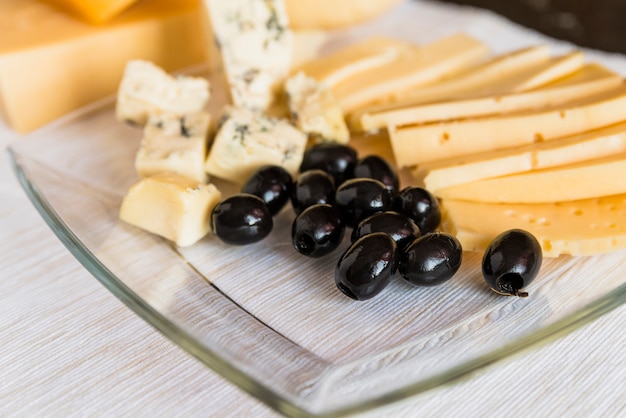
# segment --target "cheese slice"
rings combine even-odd
[[[582,69],[554,82],[533,90],[516,93],[508,93],[492,95],[477,95],[468,93],[466,97],[460,97],[437,101],[432,103],[424,103],[422,99],[409,99],[385,105],[374,106],[357,113],[353,118],[352,125],[355,129],[372,130],[393,126],[416,124],[441,120],[463,118],[522,111],[557,105],[600,93],[619,86],[622,82],[622,76],[597,64],[587,64]]]
[[[626,121],[599,129],[546,142],[534,143],[524,146],[458,157],[421,165],[412,170],[412,175],[415,182],[422,185],[431,192],[436,193],[440,189],[480,180],[533,170],[541,169],[599,158],[626,152]]]
[[[595,129],[622,121],[624,117],[622,109],[626,108],[626,84],[619,87],[594,96],[565,104],[534,111],[520,112],[494,116],[436,122],[421,125],[390,128],[390,138],[397,164],[401,167],[412,166],[458,156],[519,146],[536,142],[548,141],[560,137]]]
[[[444,230],[455,235],[461,243],[464,250],[483,252],[494,238],[503,231],[514,228],[520,228],[526,230],[535,236],[541,245],[545,257],[554,257],[564,254],[584,256],[626,249],[626,194],[566,202],[527,204],[504,204],[448,200],[441,200],[443,215],[442,226]]]
[[[388,101],[396,95],[405,90],[433,83],[473,65],[486,58],[489,53],[489,48],[481,42],[466,35],[458,34],[442,39],[427,45],[403,51],[390,61],[382,65],[366,71],[361,71],[332,87],[333,93],[347,114],[359,108],[373,103]]]
[[[484,202],[521,203],[537,203],[578,200],[611,195],[626,193],[626,152],[621,154],[576,163],[539,170],[534,170],[511,175],[475,181],[437,190],[433,193],[440,198]]]
[[[44,1],[65,9],[79,16],[88,22],[94,24],[102,24],[110,20],[139,0],[91,0],[87,1],[83,0],[44,0]]]
[[[172,241],[177,245],[181,247],[192,245],[209,233],[211,229],[211,215],[213,208],[221,201],[221,193],[213,184],[208,185],[178,174],[168,173],[161,173],[143,179],[131,187],[122,201],[119,215],[121,220]]]
[[[343,0],[339,1],[335,0],[286,0],[287,10],[291,21],[294,28],[303,29],[332,29],[350,26],[368,21],[377,17],[386,12],[404,0]]]

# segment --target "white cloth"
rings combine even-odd
[[[0,160],[0,417],[136,416],[271,417],[278,415],[259,401],[249,396],[201,364],[130,311],[91,276],[67,251],[41,219],[19,186],[9,166],[6,154]],[[499,363],[463,381],[425,393],[364,415],[397,417],[412,416],[614,417],[626,416],[626,335],[622,326],[626,321],[626,305],[567,336]],[[489,13],[422,1],[404,5],[393,13],[404,14],[406,8],[419,8],[418,29],[426,42],[456,31],[467,32],[494,45],[495,50],[508,50],[528,42],[535,44],[546,39],[529,31],[518,45],[507,42],[507,37],[517,40],[518,28]],[[626,61],[623,56],[600,54],[613,69],[626,75]],[[0,147],[4,148],[15,135],[3,124],[0,128]]]

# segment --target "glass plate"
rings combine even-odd
[[[71,253],[107,288],[137,314],[219,374],[283,414],[291,416],[340,416],[381,406],[450,382],[526,349],[549,341],[587,323],[626,302],[626,287],[621,271],[626,262],[625,251],[593,257],[564,257],[546,260],[540,276],[529,288],[530,298],[500,297],[487,289],[480,274],[480,255],[466,253],[461,270],[450,282],[435,288],[414,288],[397,281],[376,298],[362,303],[349,300],[335,288],[333,273],[339,252],[314,261],[298,255],[290,246],[290,226],[293,216],[287,209],[276,218],[274,231],[264,242],[244,247],[229,247],[210,237],[189,248],[180,249],[159,238],[117,220],[121,198],[137,178],[132,162],[142,133],[115,120],[112,98],[85,109],[12,144],[9,151],[16,175],[38,211]],[[338,32],[336,42],[372,33],[376,26],[365,26],[359,31]],[[396,15],[399,27],[410,27],[412,19]]]

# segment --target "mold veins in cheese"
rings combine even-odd
[[[192,245],[209,233],[211,226],[211,212],[221,199],[221,192],[212,184],[207,185],[184,176],[172,173],[161,173],[143,179],[131,187],[121,204],[120,213],[121,220],[172,241],[177,245],[182,247]]]
[[[287,120],[271,118],[257,112],[242,108],[226,107],[223,114],[218,122],[218,126],[205,165],[205,170],[211,175],[240,184],[244,183],[255,170],[265,165],[278,165],[283,167],[294,176],[297,172],[302,160],[307,141],[307,136],[290,124]]]

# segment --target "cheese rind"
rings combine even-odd
[[[122,202],[120,210],[120,220],[170,240],[180,247],[192,245],[209,233],[211,229],[211,212],[221,199],[221,192],[212,184],[205,184],[184,176],[172,173],[161,173],[143,179],[131,187]]]

